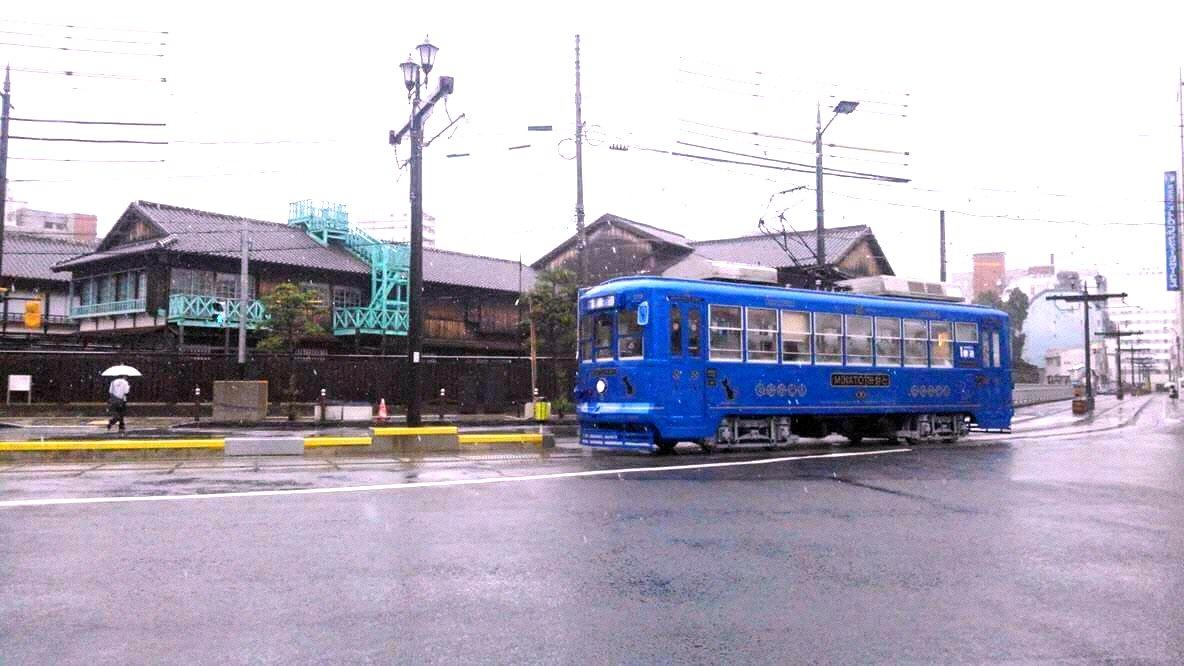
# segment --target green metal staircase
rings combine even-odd
[[[315,203],[309,200],[290,203],[288,225],[302,229],[312,238],[326,247],[335,241],[366,263],[371,269],[371,298],[368,307],[333,307],[333,329],[335,336],[362,333],[386,335],[407,335],[409,323],[408,306],[409,284],[409,246],[405,243],[390,243],[378,240],[361,229],[350,227],[345,204]]]

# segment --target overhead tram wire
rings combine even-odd
[[[811,173],[815,172],[815,167],[808,164],[743,153],[681,141],[676,141],[679,145],[708,150],[753,159],[760,159],[773,162],[806,168]],[[910,179],[871,173],[824,167],[822,172],[827,175],[842,176],[860,176],[889,182],[902,183],[910,182]]]
[[[83,72],[72,70],[55,70],[12,67],[10,71],[42,75],[74,77],[79,78],[89,78],[138,82],[149,83],[168,83],[167,77],[146,78],[119,74],[114,74],[87,72]]]
[[[25,118],[11,117],[10,121],[43,123],[93,125],[130,126],[153,127],[167,127],[166,123],[129,122],[117,121],[97,121],[75,120]]]
[[[64,28],[99,32],[103,31],[114,32],[127,32],[136,33],[169,35],[168,31],[153,30],[140,28],[132,28],[112,26],[91,26],[75,24],[67,24],[33,21],[7,17],[1,17],[0,24],[9,23],[13,23],[23,25],[34,25],[44,27]]]
[[[121,51],[115,51],[58,46],[14,43],[8,42],[0,42],[0,46],[6,46],[20,48],[38,49],[60,51],[96,54],[129,56],[150,57],[157,57],[161,58],[165,57],[165,53],[152,53]]]
[[[815,142],[810,140],[770,134],[752,130],[744,130],[690,120],[685,118],[680,118],[680,122],[683,122],[738,134],[755,136],[772,139],[788,141],[806,144],[813,146]],[[828,147],[906,156],[910,156],[910,152],[887,149],[852,146],[830,143],[823,143],[823,146]]]

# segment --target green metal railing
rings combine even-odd
[[[240,319],[241,305],[238,299],[219,298],[214,296],[174,293],[169,296],[169,306],[167,316],[168,322],[179,323],[189,326],[210,327],[218,328],[227,327],[237,327]],[[253,329],[266,325],[267,317],[265,306],[261,301],[252,299],[248,302],[247,313],[247,327]]]
[[[71,306],[70,313],[70,318],[81,318],[146,312],[145,298],[109,302]]]
[[[408,313],[406,309],[373,310],[367,307],[343,307],[333,309],[333,335],[349,335],[355,333],[384,334],[393,335],[397,331],[406,331],[408,327]]]
[[[390,243],[378,240],[363,230],[349,227],[347,210],[343,204],[315,204],[310,200],[290,203],[288,225],[301,228],[316,241],[327,247],[332,240],[339,241],[346,249],[366,263],[371,268],[371,297],[369,306],[338,308],[333,311],[334,335],[345,335],[357,332],[394,335],[407,335],[408,321],[409,246],[405,243]]]

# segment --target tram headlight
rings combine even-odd
[[[598,395],[603,395],[607,388],[607,382],[602,378],[598,378],[595,384],[595,389]]]

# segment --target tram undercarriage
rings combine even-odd
[[[910,444],[955,442],[969,432],[969,419],[965,414],[916,414],[903,415],[832,417],[799,416],[790,418],[785,416],[765,417],[727,416],[722,419],[713,437],[697,442],[705,450],[741,448],[770,448],[794,444],[801,438],[824,438],[832,434],[840,434],[854,444],[859,444],[866,438],[882,438],[894,443],[903,440]],[[655,444],[659,452],[668,453],[677,446],[678,440],[656,439]]]

